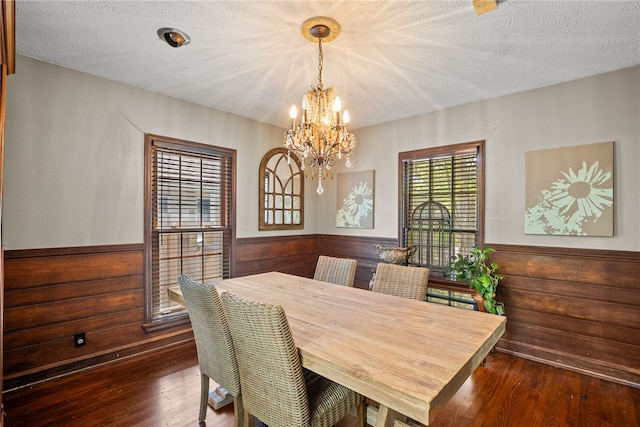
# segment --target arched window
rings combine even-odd
[[[259,230],[281,230],[304,229],[304,175],[302,171],[300,162],[296,156],[290,156],[285,148],[274,148],[265,154],[260,164],[259,175]]]

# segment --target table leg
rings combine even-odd
[[[227,392],[227,390],[218,385],[215,390],[210,392],[208,400],[209,405],[215,410],[217,410],[227,405],[233,401],[233,396]]]
[[[393,427],[394,423],[394,420],[406,421],[406,416],[403,415],[381,404],[379,407],[376,422],[375,427]]]

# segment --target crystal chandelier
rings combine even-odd
[[[322,80],[323,58],[322,41],[328,42],[334,40],[339,34],[341,28],[335,20],[325,17],[315,17],[306,20],[300,28],[305,38],[318,44],[318,85],[313,87],[303,96],[302,105],[302,113],[300,122],[296,124],[297,110],[295,104],[290,109],[291,128],[285,132],[284,146],[288,149],[289,155],[294,154],[301,160],[301,169],[311,168],[311,178],[318,177],[317,194],[323,194],[322,180],[327,176],[337,160],[346,158],[346,166],[351,167],[351,153],[356,145],[356,139],[348,130],[349,115],[347,111],[341,112],[341,102],[336,92],[333,88],[324,89]]]

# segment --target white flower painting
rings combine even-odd
[[[373,228],[374,186],[374,171],[365,171],[363,172],[358,172],[338,174],[338,182],[336,226],[343,228]]]
[[[613,236],[613,142],[602,143],[531,152],[525,154],[526,172],[526,189],[525,234],[535,234],[589,236]]]

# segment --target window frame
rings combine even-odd
[[[297,156],[291,155],[287,149],[282,147],[278,147],[270,150],[263,156],[259,168],[259,204],[258,202],[259,231],[276,230],[289,230],[304,229],[304,194],[305,178],[301,163]],[[282,222],[278,224],[275,220],[275,212],[281,210],[284,219],[287,210],[291,213],[292,219],[291,223]],[[267,171],[272,172],[275,181],[282,185],[274,187],[272,192],[267,188],[266,183]],[[289,208],[284,201],[282,207],[278,209],[275,205],[275,200],[279,197],[284,200],[287,196],[292,198],[292,204]],[[278,174],[278,170],[284,170],[278,165],[287,159],[288,176],[285,174]],[[266,218],[268,210],[274,212],[274,218],[271,222]],[[266,198],[271,196],[274,200],[274,206],[269,208]],[[299,221],[297,224],[294,219],[294,211],[299,211]],[[293,202],[293,198],[299,198],[299,207],[295,208]],[[298,192],[295,191],[295,180],[298,180]],[[274,161],[277,167],[272,170],[268,166],[273,166]],[[291,193],[286,193],[287,189],[291,190]]]
[[[426,148],[404,152],[400,152],[398,156],[398,241],[401,247],[406,245],[404,229],[407,222],[404,206],[405,201],[404,188],[404,163],[414,161],[424,160],[432,158],[465,154],[476,151],[477,155],[477,177],[476,186],[477,190],[476,245],[481,248],[484,247],[485,225],[485,141],[483,140]],[[445,273],[438,268],[433,268],[434,272]],[[452,252],[452,256],[457,255]]]
[[[153,187],[155,178],[154,163],[156,147],[163,149],[171,149],[193,155],[203,154],[229,158],[231,171],[224,176],[231,178],[231,182],[226,187],[230,193],[226,198],[226,209],[228,213],[229,243],[222,250],[228,250],[228,271],[229,277],[235,277],[235,261],[236,203],[236,162],[237,150],[205,144],[152,134],[145,134],[144,159],[144,317],[143,330],[148,333],[190,323],[186,309],[173,313],[162,319],[153,318],[153,296],[154,292],[153,273],[153,260],[155,255],[153,251],[154,215]],[[207,229],[200,226],[201,231]]]

